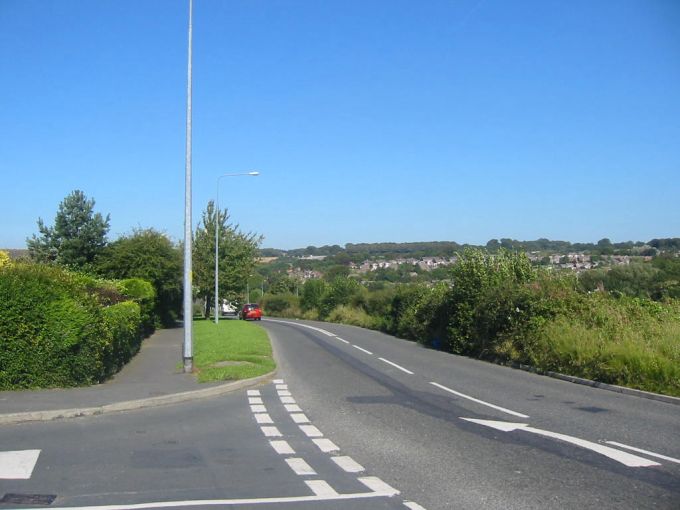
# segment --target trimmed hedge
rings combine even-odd
[[[151,283],[141,278],[130,278],[118,282],[124,295],[139,305],[140,311],[140,319],[141,333],[143,337],[149,336],[155,329],[156,318],[154,309],[156,301],[156,291]]]
[[[78,386],[100,382],[120,368],[120,360],[127,358],[139,345],[139,307],[133,303],[117,303],[122,297],[111,282],[100,282],[90,277],[69,272],[59,267],[26,263],[17,263],[0,267],[0,390]]]

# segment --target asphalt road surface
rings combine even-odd
[[[326,509],[409,509],[644,508],[680,509],[680,406],[600,390],[433,351],[382,334],[348,326],[298,321],[262,320],[274,344],[280,368],[275,380],[261,387],[216,398],[172,406],[86,418],[0,427],[0,482],[0,508],[92,508],[106,506],[111,510],[151,508]]]

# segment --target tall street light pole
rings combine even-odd
[[[192,159],[191,151],[192,147],[191,129],[192,113],[192,24],[193,0],[189,0],[188,49],[187,111],[186,122],[186,148],[185,171],[185,207],[184,230],[183,307],[184,330],[183,353],[183,367],[185,373],[191,373],[193,368],[192,322],[193,316],[192,273],[192,165]]]
[[[219,176],[217,180],[215,210],[215,292],[214,290],[215,296],[214,321],[218,325],[219,317],[219,285],[218,281],[219,275],[219,198],[219,186],[220,180],[224,177],[247,176],[258,176],[260,172],[252,171],[247,173],[229,173]]]

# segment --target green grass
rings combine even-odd
[[[216,326],[213,321],[201,320],[194,320],[194,368],[197,373],[199,382],[246,379],[266,374],[274,370],[276,366],[272,356],[272,349],[267,333],[259,326],[245,321],[229,320],[222,320]],[[236,362],[232,365],[227,363]]]

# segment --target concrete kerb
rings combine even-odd
[[[103,414],[169,405],[200,399],[215,397],[242,389],[258,386],[273,379],[276,374],[275,370],[267,374],[254,378],[242,380],[208,388],[142,399],[113,403],[95,407],[13,413],[0,415],[0,425],[9,425],[30,422],[97,416]]]
[[[680,405],[680,398],[626,387],[600,382],[550,371],[541,371],[532,366],[514,363],[508,366],[513,368],[534,373],[569,382],[632,396],[654,400],[675,405]]]

